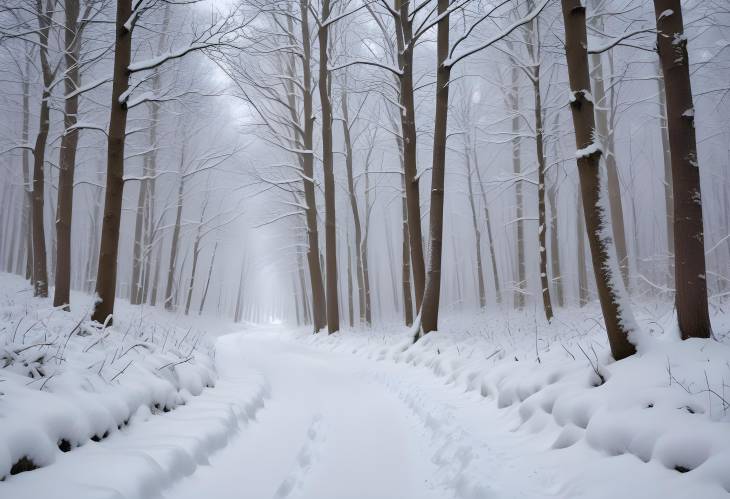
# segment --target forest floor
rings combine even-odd
[[[104,331],[73,327],[86,312],[85,304],[69,314],[53,310],[46,301],[28,298],[25,282],[4,274],[0,280],[0,355],[7,365],[0,364],[0,498],[149,499],[261,499],[278,498],[330,499],[651,498],[730,498],[730,389],[730,315],[714,314],[716,340],[677,341],[670,307],[645,303],[636,308],[645,337],[638,355],[620,362],[611,361],[595,307],[561,310],[551,325],[527,313],[449,314],[443,321],[442,330],[412,344],[410,331],[400,326],[348,330],[331,336],[283,326],[237,326],[211,318],[182,316],[120,304],[120,320]],[[29,458],[38,470],[8,473],[21,456]]]

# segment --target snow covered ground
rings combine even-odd
[[[14,361],[0,371],[0,431],[0,498],[248,498],[368,499],[493,498],[717,498],[730,497],[730,347],[730,316],[716,315],[714,325],[718,341],[677,341],[669,308],[648,303],[635,309],[645,335],[639,356],[611,363],[597,308],[558,310],[558,320],[548,325],[530,313],[455,315],[444,319],[442,330],[411,345],[409,332],[401,327],[346,331],[327,337],[285,327],[252,327],[236,332],[232,324],[209,318],[189,318],[122,305],[116,325],[105,331],[90,330],[82,320],[85,306],[77,306],[71,315],[51,310],[48,302],[29,298],[29,288],[18,278],[2,275],[0,285],[0,358]],[[28,457],[38,469],[10,475],[10,468],[21,457]],[[60,439],[69,439],[71,450],[59,450]]]

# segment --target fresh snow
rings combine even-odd
[[[672,309],[663,303],[646,302],[637,307],[637,325],[646,337],[638,355],[615,363],[610,357],[598,305],[560,309],[551,324],[526,312],[498,311],[444,316],[440,329],[412,344],[412,331],[399,325],[349,330],[330,335],[282,326],[236,326],[213,317],[191,318],[119,303],[115,325],[101,332],[82,321],[92,300],[77,294],[71,315],[51,308],[48,300],[33,299],[25,281],[0,274],[2,350],[23,359],[0,369],[0,446],[4,467],[22,454],[38,460],[39,469],[6,476],[0,484],[0,497],[14,499],[56,497],[84,499],[107,498],[390,499],[487,498],[725,498],[730,490],[730,411],[726,389],[730,375],[730,315],[715,315],[713,323],[717,340],[679,341]],[[60,435],[74,438],[74,448],[64,453],[55,446]],[[120,352],[137,341],[149,347],[132,350],[119,360]],[[194,358],[171,368],[164,365],[187,359],[194,344]],[[54,353],[68,340],[60,364]],[[168,413],[155,406],[154,400],[167,401]],[[110,433],[98,442],[88,438],[103,431]],[[133,364],[117,376],[130,355]],[[119,429],[113,424],[122,416],[127,418]]]

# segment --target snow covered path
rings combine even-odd
[[[243,366],[257,370],[269,383],[269,397],[256,416],[226,448],[213,456],[209,466],[200,467],[163,494],[169,499],[230,498],[392,499],[546,497],[546,478],[519,464],[517,452],[506,453],[507,443],[514,444],[519,437],[510,433],[488,445],[480,437],[489,437],[489,424],[479,416],[469,395],[454,393],[433,379],[421,379],[422,372],[416,369],[320,351],[282,337],[274,331],[265,330],[222,337],[218,344],[218,364],[222,379],[232,376]]]

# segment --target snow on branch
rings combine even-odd
[[[622,43],[624,41],[637,35],[648,33],[656,33],[656,30],[652,28],[643,28],[626,33],[619,37],[613,39],[609,42],[604,44],[597,47],[588,46],[588,54],[599,54],[607,51]]]
[[[443,65],[448,68],[452,67],[458,62],[467,57],[483,50],[489,47],[495,43],[505,38],[518,28],[533,21],[552,0],[542,0],[542,2],[538,5],[529,13],[524,17],[513,23],[505,29],[485,42],[456,56],[453,55],[444,61]]]
[[[390,66],[376,62],[367,60],[354,60],[338,66],[331,66],[327,69],[331,72],[346,68],[350,66],[357,65],[369,65],[381,68],[389,71],[399,77],[403,75],[403,73],[400,69]]]

